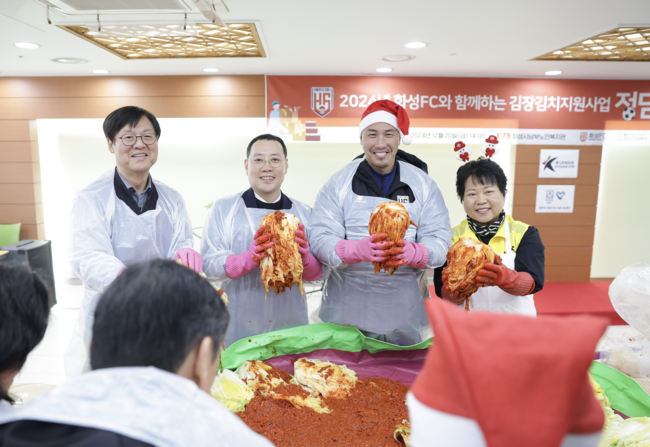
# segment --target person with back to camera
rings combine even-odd
[[[187,266],[198,272],[202,272],[202,257],[192,248],[194,243],[192,227],[183,197],[174,189],[152,178],[150,171],[158,159],[158,143],[161,133],[159,122],[152,113],[139,107],[129,106],[112,111],[104,121],[103,128],[109,150],[115,157],[116,167],[103,174],[75,196],[70,225],[69,261],[77,277],[82,281],[85,291],[76,326],[65,356],[66,375],[72,378],[88,368],[87,353],[96,302],[101,292],[127,267],[135,263],[158,258],[180,260]]]
[[[191,446],[198,447],[273,446],[270,442],[247,427],[243,421],[208,394],[218,369],[221,346],[229,323],[228,312],[220,296],[207,280],[191,270],[172,261],[159,259],[132,266],[116,279],[101,296],[96,309],[91,348],[91,363],[93,370],[70,381],[41,396],[11,417],[0,417],[0,447],[16,446],[132,447],[158,446],[163,447]]]
[[[0,416],[6,413],[14,412],[11,406],[13,402],[8,393],[10,386],[24,364],[29,353],[38,345],[45,335],[49,313],[48,294],[46,287],[38,275],[25,266],[2,263],[0,267]]]
[[[538,230],[534,227],[515,220],[504,212],[507,179],[505,173],[497,163],[489,159],[481,158],[462,165],[457,172],[456,189],[468,218],[452,229],[452,244],[464,236],[488,244],[502,260],[502,265],[487,263],[476,275],[476,285],[480,288],[469,299],[469,310],[481,310],[497,312],[516,313],[531,316],[536,316],[533,294],[541,290],[544,283],[544,248]],[[437,296],[460,305],[465,300],[452,295],[446,283],[447,278],[441,273],[446,264],[434,270],[434,282]]]

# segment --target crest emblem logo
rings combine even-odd
[[[333,87],[311,87],[311,107],[314,113],[322,118],[331,113],[334,107],[334,91]]]
[[[587,132],[581,132],[580,136],[580,140],[581,142],[585,142],[587,140],[587,136],[588,136]]]

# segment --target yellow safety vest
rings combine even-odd
[[[507,215],[506,216],[510,229],[510,238],[513,245],[512,250],[516,252],[522,238],[529,227],[529,225],[519,221],[515,221],[511,216]],[[505,220],[499,228],[495,236],[490,241],[488,245],[493,248],[496,254],[502,254],[506,253],[505,240]],[[452,228],[452,244],[462,237],[468,237],[478,241],[478,238],[468,225],[467,220],[463,220],[459,225]]]

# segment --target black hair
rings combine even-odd
[[[128,125],[135,127],[143,117],[147,117],[152,122],[157,140],[161,134],[160,126],[155,116],[150,112],[142,108],[134,106],[125,106],[114,111],[109,114],[104,121],[103,126],[103,130],[106,138],[113,142],[115,141],[115,137],[121,129]]]
[[[49,313],[48,292],[43,282],[37,274],[31,271],[29,267],[12,263],[2,263],[0,267],[0,373],[20,369],[24,364],[28,354],[40,343],[44,336],[46,330]],[[13,403],[6,390],[0,388],[0,399]]]
[[[209,282],[191,269],[168,260],[158,259],[134,265],[126,269],[105,291],[100,298],[96,309],[90,353],[90,362],[93,370],[116,367],[151,366],[173,373],[177,372],[188,355],[204,337],[210,336],[214,342],[214,359],[224,339],[230,317],[221,297]]]
[[[282,147],[285,158],[287,158],[287,150],[286,146],[284,142],[280,137],[270,134],[263,134],[254,138],[249,144],[247,148],[246,158],[250,158],[251,149],[254,143],[261,140],[267,140],[279,142]]]
[[[482,185],[488,185],[493,184],[497,186],[501,193],[505,196],[507,191],[507,179],[505,174],[501,167],[495,162],[488,158],[480,157],[477,160],[468,162],[459,168],[457,172],[456,188],[459,199],[463,202],[466,182],[469,177]]]

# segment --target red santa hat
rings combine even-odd
[[[563,446],[598,446],[604,421],[604,413],[588,381],[588,369],[592,361],[596,344],[606,329],[605,319],[584,316],[531,318],[517,315],[482,312],[466,313],[457,307],[438,299],[426,299],[425,307],[435,334],[434,342],[430,348],[424,365],[408,396],[411,430],[411,444],[416,445],[448,445],[481,447],[522,446],[530,447]]]
[[[455,143],[454,147],[454,151],[460,151],[462,149],[466,147],[466,145],[461,141],[459,141]]]
[[[359,127],[360,136],[365,129],[371,125],[377,123],[386,123],[398,129],[402,137],[401,140],[403,144],[408,145],[412,143],[412,138],[409,134],[409,118],[405,109],[396,103],[390,100],[380,100],[370,104],[363,114]]]
[[[497,144],[499,143],[498,139],[494,135],[490,135],[485,141],[490,144]]]

